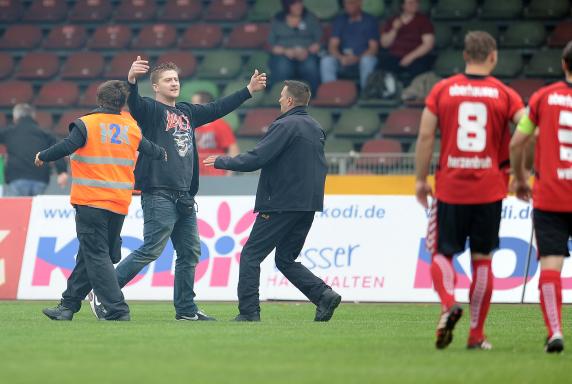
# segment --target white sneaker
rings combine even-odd
[[[91,310],[95,317],[100,320],[105,319],[105,317],[107,313],[107,311],[103,305],[99,301],[93,290],[88,294],[88,298]]]

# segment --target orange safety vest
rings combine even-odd
[[[71,203],[75,205],[84,205],[99,208],[126,215],[130,206],[135,179],[133,171],[135,166],[137,149],[142,138],[141,131],[132,119],[122,115],[99,113],[93,113],[80,118],[83,122],[87,130],[87,137],[85,145],[72,154],[70,158],[72,176]]]

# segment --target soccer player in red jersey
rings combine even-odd
[[[489,308],[493,288],[492,253],[499,245],[499,230],[501,217],[502,199],[507,195],[509,161],[510,121],[517,122],[525,112],[523,102],[517,93],[490,75],[497,62],[497,49],[495,40],[487,32],[475,31],[467,34],[465,38],[464,57],[466,64],[465,72],[445,79],[435,85],[426,99],[426,106],[422,114],[416,149],[416,198],[423,207],[428,208],[427,196],[434,194],[427,180],[437,129],[441,132],[441,150],[436,176],[435,199],[432,206],[426,243],[432,255],[431,273],[433,284],[442,304],[442,311],[436,334],[436,348],[445,348],[452,342],[454,326],[462,315],[462,308],[455,302],[454,291],[456,276],[453,264],[453,256],[463,251],[468,237],[472,262],[472,283],[470,289],[470,332],[467,345],[468,349],[492,349],[484,334],[484,324]]]
[[[541,266],[539,288],[541,308],[548,333],[545,349],[549,353],[562,351],[564,347],[562,332],[562,299],[561,274],[564,258],[569,256],[568,242],[572,232],[572,41],[567,44],[563,52],[562,65],[566,79],[540,89],[530,97],[528,114],[521,119],[511,141],[510,148],[511,161],[514,174],[517,197],[529,202],[531,195],[531,190],[527,181],[529,173],[525,166],[531,162],[525,161],[527,143],[536,135],[534,167],[535,171],[535,182],[532,190],[533,206],[533,220]]]

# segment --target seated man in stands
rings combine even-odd
[[[419,6],[419,0],[402,0],[400,14],[389,19],[384,25],[380,41],[382,49],[380,53],[379,62],[379,68],[405,77],[411,79],[416,76],[431,69],[433,62],[433,58],[430,54],[434,46],[435,41],[434,28],[429,18],[425,15],[418,12]]]
[[[318,18],[305,8],[302,0],[282,0],[283,10],[272,19],[269,41],[272,51],[272,56],[269,64],[272,76],[272,83],[276,84],[291,78],[302,79],[310,85],[312,93],[316,92],[320,79],[318,56],[322,31]]]
[[[329,54],[321,59],[321,74],[323,83],[337,80],[338,73],[345,74],[359,68],[360,87],[364,90],[368,76],[376,68],[377,60],[379,33],[377,20],[374,16],[362,11],[362,0],[344,0],[344,12],[334,19],[332,29],[332,36],[329,41],[328,48]]]

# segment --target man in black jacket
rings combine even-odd
[[[33,160],[36,153],[47,147],[54,145],[57,141],[55,137],[39,127],[35,119],[35,109],[27,104],[16,104],[13,109],[14,126],[5,130],[0,130],[0,144],[6,144],[8,156],[5,172],[5,178],[9,188],[9,193],[14,196],[35,196],[43,193],[48,185],[50,177],[50,167],[38,168],[34,166]],[[68,176],[66,163],[63,158],[58,160],[55,164],[58,175],[57,182],[63,188],[67,184]]]
[[[124,288],[142,269],[161,255],[170,237],[177,254],[174,277],[175,320],[202,321],[215,320],[199,309],[194,301],[195,295],[194,289],[195,269],[200,257],[200,246],[194,198],[198,190],[198,155],[195,138],[195,129],[220,118],[237,108],[255,92],[265,90],[267,76],[256,71],[246,87],[224,98],[204,105],[177,102],[180,90],[177,66],[173,63],[161,63],[151,71],[150,77],[156,99],[139,96],[136,79],[149,71],[148,62],[137,57],[128,74],[128,81],[131,87],[128,103],[130,112],[140,127],[144,136],[167,150],[169,161],[161,163],[142,158],[137,162],[135,173],[136,180],[135,188],[142,191],[142,204],[144,220],[144,244],[123,260],[116,268],[119,285]],[[99,318],[102,314],[97,298],[90,294],[90,301],[94,314]]]
[[[253,150],[235,157],[223,156],[211,156],[205,160],[205,164],[220,169],[245,172],[262,169],[258,185],[254,211],[259,213],[248,240],[241,253],[238,289],[239,313],[235,321],[260,321],[259,289],[260,277],[260,264],[275,247],[275,258],[277,267],[289,281],[293,284],[317,307],[314,321],[329,321],[342,298],[297,260],[314,219],[315,212],[323,210],[324,189],[327,167],[324,152],[325,133],[317,122],[310,117],[306,109],[311,95],[309,87],[300,81],[285,81],[279,101],[282,114],[272,124],[265,135]]]

